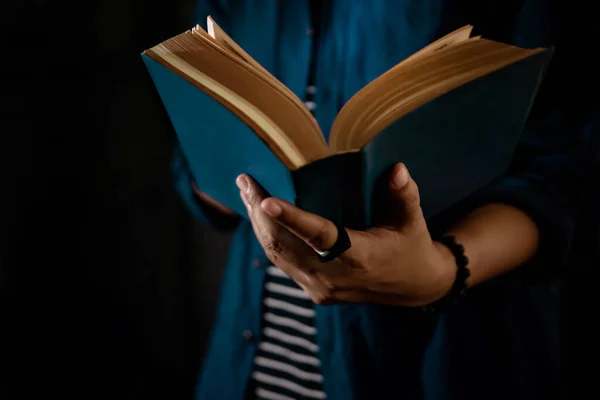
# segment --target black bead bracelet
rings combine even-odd
[[[455,258],[457,267],[456,277],[450,290],[445,296],[431,304],[423,307],[423,310],[427,312],[432,312],[443,311],[458,304],[460,300],[464,297],[467,287],[467,280],[470,275],[470,270],[467,268],[469,261],[464,252],[464,247],[460,244],[456,242],[456,237],[448,235],[435,240],[446,246],[451,251]]]

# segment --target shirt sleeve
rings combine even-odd
[[[575,127],[564,132],[579,137],[581,149],[554,153],[538,154],[535,150],[524,145],[517,160],[512,167],[512,171],[482,191],[477,197],[477,203],[488,203],[497,202],[512,205],[525,211],[537,224],[541,235],[541,245],[538,254],[545,259],[549,258],[567,266],[573,261],[575,253],[594,251],[600,242],[599,212],[600,204],[600,185],[598,140],[599,116],[594,116],[582,127]]]
[[[578,10],[579,17],[575,18],[573,12],[554,10],[553,17],[546,20],[545,29],[537,22],[545,20],[538,14],[522,15],[515,33],[515,43],[529,47],[548,44],[555,46],[555,53],[537,96],[522,139],[507,173],[476,196],[478,203],[500,202],[515,206],[525,211],[538,225],[541,236],[539,256],[562,262],[555,265],[568,265],[577,257],[594,253],[600,244],[600,104],[595,97],[598,92],[597,63],[594,57],[591,29],[595,25],[581,17],[586,11],[582,9]],[[524,8],[524,13],[535,10]]]
[[[173,154],[171,168],[173,182],[178,193],[190,213],[198,220],[210,225],[214,228],[221,230],[231,230],[237,226],[240,218],[237,216],[229,216],[223,214],[214,208],[206,204],[198,198],[193,189],[193,183],[194,179],[186,159],[179,145],[177,145]]]
[[[186,159],[178,143],[173,153],[171,166],[172,178],[176,189],[179,195],[182,199],[188,210],[195,218],[205,223],[208,223],[210,219],[194,193],[192,184],[193,182],[193,178]]]

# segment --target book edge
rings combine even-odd
[[[172,72],[189,81],[200,90],[206,89],[214,99],[229,109],[239,118],[252,128],[259,137],[266,142],[269,148],[279,157],[286,157],[282,161],[290,168],[296,169],[308,162],[302,154],[273,121],[254,105],[238,95],[230,89],[194,68],[186,62],[159,44],[145,51],[143,55],[162,65]],[[263,135],[260,131],[267,132],[276,132],[278,135]],[[276,151],[273,146],[283,150]]]

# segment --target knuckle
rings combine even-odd
[[[315,295],[311,296],[311,298],[314,304],[319,305],[325,305],[330,304],[330,299],[321,294],[317,294],[319,295]]]
[[[319,291],[325,295],[325,296],[329,297],[333,296],[334,291],[335,292],[336,288],[333,282],[331,282],[331,278],[325,274],[319,271],[315,271],[313,274],[313,281],[315,286],[319,288]]]
[[[321,226],[320,228],[315,235],[311,236],[308,240],[309,245],[313,247],[320,248],[322,248],[328,240],[327,231],[328,221],[323,221]]]
[[[335,291],[335,287],[334,289],[333,285],[329,285],[325,288],[324,288],[322,292],[324,297],[327,299],[332,299]]]
[[[420,207],[421,199],[420,201],[420,196],[417,188],[407,197],[407,203],[411,206],[417,208],[415,207]]]
[[[266,251],[266,256],[269,260],[272,263],[276,265],[277,265],[279,259],[278,255],[272,252],[268,251]]]
[[[413,194],[414,201],[417,206],[419,206],[421,202],[420,193],[418,186],[415,183],[415,186]]]
[[[257,205],[259,203],[260,199],[256,192],[255,191],[251,191],[245,195],[247,199],[249,204],[253,206]]]
[[[288,255],[288,251],[281,241],[274,235],[268,234],[265,239],[265,250],[267,256],[271,262],[275,263],[279,259],[286,259],[287,255]]]
[[[325,305],[332,304],[334,298],[333,296],[334,290],[329,288],[325,288],[317,291],[312,291],[309,295],[312,301],[317,305]]]
[[[324,301],[325,301],[323,297],[321,296],[319,296],[311,295],[311,300],[312,300],[314,304],[319,305],[324,305]]]
[[[386,293],[390,290],[390,286],[389,284],[374,282],[368,282],[365,286],[366,289],[373,292],[380,293]]]
[[[263,234],[265,246],[268,250],[275,250],[278,246],[277,239],[274,234],[269,233],[265,233]]]

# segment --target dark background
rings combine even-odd
[[[0,25],[2,41],[0,127],[1,192],[0,199],[0,400],[59,397],[82,399],[191,399],[214,315],[229,236],[193,221],[172,187],[168,164],[175,136],[139,55],[143,50],[192,26],[195,0],[31,1],[5,1],[0,4]],[[579,353],[595,361],[588,347],[598,341],[589,326],[595,318],[592,294],[597,292],[596,281],[580,271],[570,273],[569,318],[567,324],[568,359]],[[596,369],[579,367],[572,370],[577,383],[594,384]]]
[[[0,278],[0,343],[0,399],[22,399],[37,395],[81,398],[140,398],[191,399],[213,316],[229,237],[194,222],[173,189],[170,181],[169,160],[175,136],[139,55],[142,50],[192,26],[195,1],[122,0],[77,2],[43,1],[3,1],[0,14],[4,45],[2,94],[4,102],[2,124],[2,228]]]

